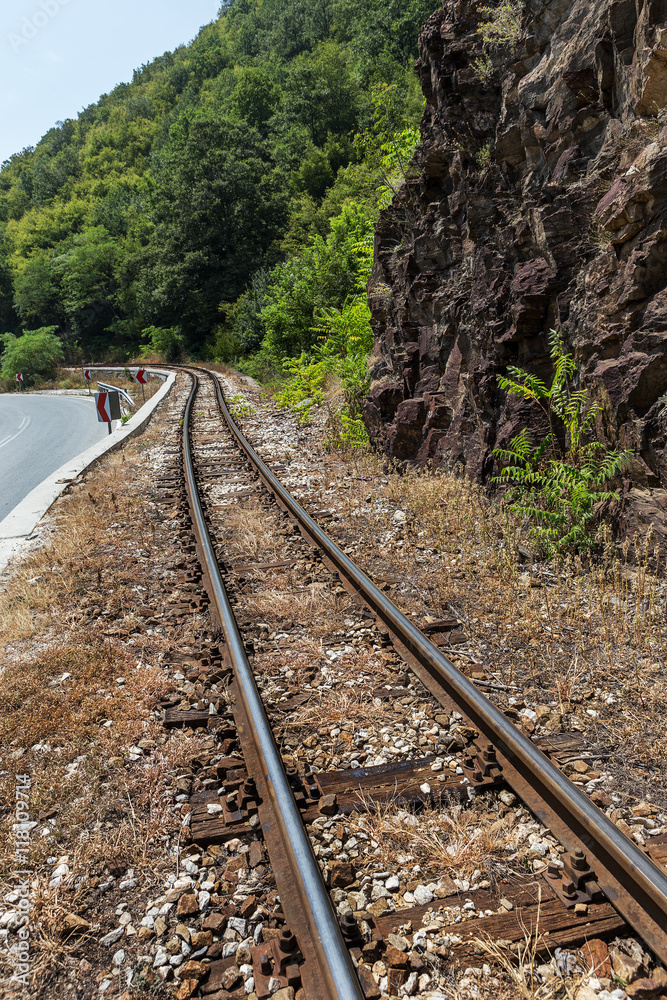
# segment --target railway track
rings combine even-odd
[[[242,435],[226,405],[219,378],[203,369],[191,369],[192,387],[184,411],[181,455],[163,482],[164,499],[183,515],[183,579],[202,586],[221,645],[196,671],[200,694],[196,709],[164,708],[168,727],[198,727],[227,712],[226,753],[217,763],[216,778],[190,800],[192,849],[203,852],[234,839],[262,840],[268,854],[280,905],[278,933],[256,942],[244,974],[260,1000],[282,989],[306,1000],[428,994],[438,981],[433,971],[455,963],[466,966],[484,938],[516,943],[531,935],[540,955],[608,935],[635,932],[659,960],[667,964],[667,879],[664,838],[657,837],[649,855],[632,842],[559,770],[558,741],[541,747],[529,739],[439,650],[339,548],[292,497]],[[398,810],[405,817],[425,808],[430,820],[477,800],[505,815],[516,796],[539,822],[544,861],[524,876],[499,871],[497,883],[418,877],[405,881],[404,861],[392,872],[373,870],[373,839],[352,817]],[[349,752],[343,766],[323,768],[318,764],[326,726],[300,744],[299,714],[311,712],[314,698],[326,719],[328,700],[345,715],[340,698],[372,683],[374,661],[386,668],[370,701],[383,712],[395,703],[430,703],[428,740],[421,720],[399,723],[405,733],[416,732],[390,761],[361,768]],[[346,676],[333,657],[321,673],[324,684],[299,684],[322,651],[322,618],[344,616],[355,638],[342,648],[357,658],[358,678]],[[236,959],[230,956],[213,961],[202,994],[221,998],[246,995],[229,971]],[[260,620],[271,601],[291,623],[280,631]],[[363,705],[350,701],[364,736]],[[336,724],[328,730],[334,747],[341,730]],[[225,688],[224,713],[217,695]]]

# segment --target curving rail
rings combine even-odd
[[[190,439],[190,417],[199,382],[194,373],[192,390],[186,406],[183,434],[183,464],[195,531],[203,556],[202,562],[210,582],[210,594],[218,613],[233,666],[239,693],[263,776],[263,786],[271,801],[284,855],[297,891],[302,924],[308,933],[308,943],[300,941],[303,950],[312,950],[317,965],[318,995],[322,1000],[363,1000],[364,996],[303,824],[287,778],[224,586],[200,501],[195,477]]]
[[[214,378],[220,411],[233,437],[278,503],[297,521],[303,534],[322,550],[348,590],[359,596],[387,627],[415,671],[438,698],[452,698],[482,735],[494,745],[505,781],[572,853],[585,851],[599,885],[607,898],[663,962],[667,962],[667,874],[628,838],[542,752],[419,631],[365,573],[354,564],[284,488],[241,433],[228,411],[218,378],[211,371],[206,374]],[[207,544],[220,601],[225,608],[225,626],[235,646],[248,692],[248,704],[252,706],[267,744],[267,766],[291,816],[290,827],[300,846],[294,857],[294,864],[305,863],[308,873],[316,867],[289,789],[285,790],[280,759],[226,598],[209,540]],[[340,951],[341,943],[332,930],[322,931],[322,943],[331,939],[336,949],[336,967],[348,977],[349,987],[356,977]],[[328,907],[318,887],[311,904],[325,925]],[[209,539],[200,510],[201,531]]]

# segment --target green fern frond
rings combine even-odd
[[[548,433],[537,448],[535,450],[533,454],[533,459],[536,463],[541,460],[553,443],[553,433]]]
[[[548,333],[554,372],[549,388],[537,377],[514,366],[509,366],[505,376],[498,376],[498,385],[510,394],[537,402],[548,414],[552,429],[534,449],[526,427],[513,437],[506,448],[493,450],[494,457],[504,464],[493,481],[506,486],[511,510],[530,524],[529,532],[546,556],[569,551],[589,551],[594,545],[592,527],[599,504],[618,497],[615,491],[603,488],[627,466],[631,452],[608,450],[603,443],[592,438],[596,420],[602,409],[599,403],[593,402],[587,389],[573,387],[578,375],[575,359],[566,353],[560,332],[552,330]],[[565,440],[564,452],[559,447],[558,440]]]
[[[522,396],[525,400],[532,399],[538,401],[548,396],[549,390],[543,381],[530,373],[512,366],[508,366],[508,371],[512,378],[501,375],[497,376],[499,387],[513,395]]]

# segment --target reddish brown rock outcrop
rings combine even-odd
[[[522,425],[536,426],[537,415],[499,391],[495,375],[516,363],[548,379],[551,373],[547,332],[557,327],[577,359],[583,380],[605,407],[597,426],[601,440],[636,451],[628,478],[651,507],[647,489],[659,507],[667,484],[667,416],[664,395],[667,390],[667,65],[667,2],[663,0],[557,0],[525,4],[521,39],[512,50],[493,52],[494,73],[487,83],[476,77],[472,63],[483,53],[476,0],[447,0],[422,29],[418,69],[427,102],[414,172],[377,225],[374,269],[369,287],[377,354],[365,416],[371,439],[395,458],[463,465],[474,478],[487,479],[493,468],[492,448],[505,443]]]

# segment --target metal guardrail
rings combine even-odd
[[[129,406],[134,407],[135,405],[134,401],[127,391],[115,386],[98,381],[97,382],[99,390],[103,392],[116,392],[125,399]]]
[[[252,729],[252,735],[276,818],[279,822],[283,849],[298,893],[303,922],[307,928],[320,973],[320,980],[325,991],[320,1000],[364,1000],[364,996],[325,886],[288,781],[283,765],[225,589],[199,498],[195,478],[189,432],[190,415],[198,386],[198,377],[193,375],[193,387],[186,406],[183,433],[183,463],[195,530],[203,551],[204,561],[211,585],[211,595],[219,616],[234,669],[244,709]]]
[[[663,962],[667,961],[667,875],[600,810],[466,677],[405,616],[342,551],[304,510],[282,485],[253,449],[234,422],[225,403],[219,380],[215,377],[219,407],[230,431],[268,489],[298,522],[304,532],[329,558],[339,573],[394,634],[405,648],[444,692],[454,699],[484,736],[495,745],[507,782],[572,852],[585,847],[599,884],[607,898]]]

